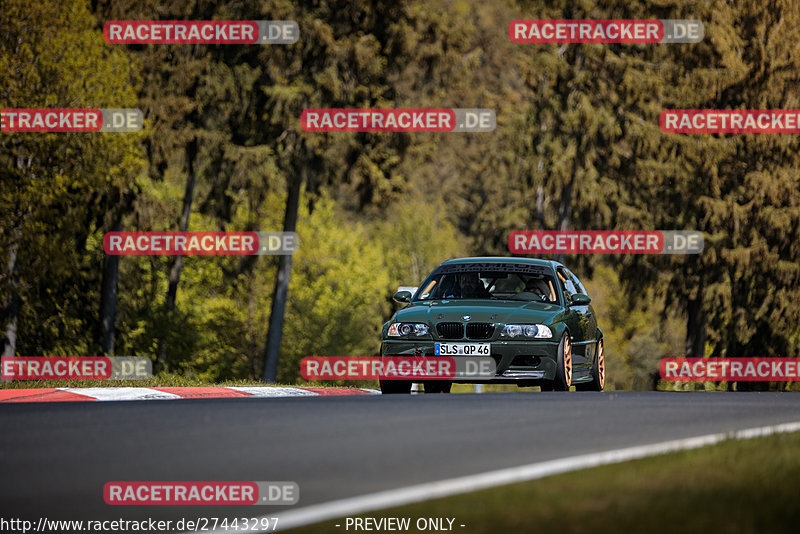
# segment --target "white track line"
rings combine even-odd
[[[318,396],[318,393],[309,391],[303,389],[291,387],[278,387],[256,386],[246,387],[248,386],[229,386],[228,389],[244,392],[256,397],[284,397],[307,396]]]
[[[301,388],[287,387],[252,386],[230,386],[223,388],[248,393],[248,396],[234,397],[197,396],[190,393],[186,396],[180,394],[183,390],[179,387],[176,393],[167,392],[145,387],[106,387],[84,388],[56,388],[62,391],[78,394],[88,398],[84,400],[105,401],[163,400],[173,400],[197,398],[242,398],[255,397],[259,398],[276,397],[312,397],[323,396],[318,392]],[[363,396],[381,393],[377,390],[362,388],[354,391],[353,396]],[[349,396],[343,394],[335,396]],[[198,387],[189,389],[202,389]]]
[[[98,387],[94,388],[57,388],[61,390],[90,397],[97,401],[121,401],[144,400],[175,400],[183,398],[179,395],[161,391],[155,389],[140,387]]]
[[[471,492],[498,486],[533,480],[558,474],[678,451],[694,449],[730,440],[741,440],[781,433],[800,431],[800,422],[790,422],[723,433],[719,433],[606,451],[541,462],[427,483],[328,502],[275,514],[267,514],[258,518],[278,517],[279,530],[295,528],[342,517],[444,497]],[[212,532],[223,534],[225,530],[216,530]],[[270,519],[270,528],[275,524]]]

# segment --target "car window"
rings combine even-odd
[[[487,280],[478,273],[469,273],[447,274],[443,275],[438,286],[439,291],[434,290],[431,294],[433,298],[446,299],[477,299],[490,298],[491,295],[487,289]]]
[[[558,302],[555,276],[541,272],[511,272],[500,270],[433,274],[423,284],[415,300],[474,299],[515,300],[554,303]]]
[[[559,268],[557,272],[560,283],[565,294],[569,297],[579,292],[575,285],[564,268]]]
[[[589,295],[585,287],[580,281],[575,274],[568,269],[565,269],[569,279],[574,283],[574,285],[578,292],[583,293]]]
[[[437,280],[433,279],[428,282],[424,287],[421,287],[417,294],[419,299],[425,299],[430,297],[432,291],[437,284]]]

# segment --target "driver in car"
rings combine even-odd
[[[461,298],[488,298],[492,295],[486,290],[476,271],[471,273],[461,273],[459,276],[459,282]]]
[[[541,278],[531,278],[527,281],[524,292],[533,293],[540,299],[544,301],[549,301],[551,292],[547,282]]]

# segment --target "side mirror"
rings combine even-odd
[[[587,305],[591,303],[591,299],[588,295],[581,293],[577,293],[571,296],[570,303],[572,305]]]
[[[399,291],[393,295],[393,300],[398,303],[407,303],[411,302],[412,294],[408,291]]]

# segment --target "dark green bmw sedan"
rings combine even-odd
[[[602,391],[605,383],[605,367],[602,332],[598,327],[591,300],[579,279],[563,265],[554,261],[527,258],[477,257],[449,260],[442,263],[413,291],[397,291],[393,300],[406,305],[383,326],[381,356],[490,356],[496,361],[496,375],[490,378],[466,379],[455,378],[454,382],[515,383],[520,386],[539,386],[548,390],[568,390],[572,385],[581,390]],[[382,393],[410,393],[412,383],[408,381],[382,380]],[[450,392],[451,381],[424,381],[425,392]]]

